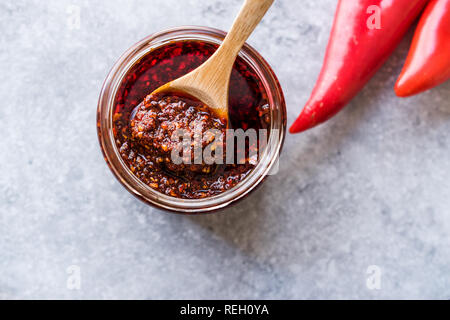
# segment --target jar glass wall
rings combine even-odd
[[[215,29],[202,27],[179,27],[154,34],[149,36],[133,46],[122,56],[112,69],[106,79],[99,98],[97,114],[97,127],[100,145],[105,159],[111,170],[128,191],[143,201],[154,206],[174,212],[191,214],[211,212],[225,207],[245,197],[263,181],[277,161],[286,134],[286,108],[282,90],[274,73],[268,64],[254,49],[247,45],[244,46],[239,55],[257,74],[266,91],[270,112],[269,135],[267,145],[254,169],[249,173],[247,177],[234,187],[215,196],[199,199],[184,199],[168,196],[153,189],[138,179],[123,161],[115,142],[113,131],[113,117],[116,95],[119,88],[127,74],[141,59],[151,51],[173,42],[194,40],[215,44],[220,44],[225,36],[224,32]]]

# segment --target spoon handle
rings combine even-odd
[[[275,0],[246,0],[225,39],[220,49],[228,52],[229,56],[234,57],[236,56],[246,41],[273,3]]]
[[[228,98],[228,86],[229,80],[234,63],[238,54],[245,42],[259,23],[274,1],[275,0],[246,0],[227,35],[221,45],[211,57],[201,66],[192,73],[198,74],[200,79],[205,80],[209,84],[219,84],[223,86],[216,86],[216,96],[222,94],[223,98]]]
[[[187,93],[201,101],[216,111],[217,115],[228,120],[228,101],[230,77],[234,63],[239,52],[247,39],[263,17],[274,1],[275,0],[246,0],[230,31],[225,38],[222,44],[210,58],[199,67],[186,75],[171,82],[157,89],[153,92],[160,92],[177,89],[179,91]]]

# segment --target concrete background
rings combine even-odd
[[[95,122],[96,105],[102,82],[118,57],[134,43],[149,34],[171,26],[193,24],[228,29],[242,0],[161,0],[41,1],[5,0],[0,2],[0,102],[0,298],[56,298],[69,299],[92,298],[156,299],[173,298],[307,299],[376,298],[450,298],[450,82],[422,95],[408,99],[396,99],[392,89],[408,50],[411,32],[390,60],[363,91],[345,110],[325,125],[300,135],[288,136],[281,161],[281,171],[245,201],[219,214],[193,217],[173,215],[148,207],[131,196],[115,179],[104,162],[97,142]],[[289,124],[293,122],[309,95],[320,69],[332,21],[336,0],[278,0],[249,41],[273,66],[284,89],[288,107]],[[380,290],[370,290],[366,284],[372,264],[381,270]],[[81,290],[70,290],[73,276],[71,265],[81,272]],[[71,22],[78,9],[81,15],[79,28]]]

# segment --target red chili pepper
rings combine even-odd
[[[432,0],[426,8],[420,20],[412,42],[411,48],[404,66],[395,86],[395,91],[398,96],[403,97],[410,96],[419,93],[437,86],[450,79],[450,0]]]
[[[339,111],[357,94],[384,63],[401,40],[403,36],[429,0],[339,0],[334,22],[325,57],[324,64],[315,87],[301,114],[290,128],[290,133],[297,133],[313,127],[327,120]],[[376,14],[378,9],[381,19],[381,26],[373,28],[370,24],[371,13]]]

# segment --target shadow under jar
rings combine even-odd
[[[232,129],[268,129],[267,143],[260,152],[256,163],[230,165],[224,164],[212,174],[200,174],[196,177],[179,177],[161,167],[151,171],[144,161],[154,165],[145,155],[143,147],[136,144],[131,134],[130,124],[136,108],[150,92],[162,85],[191,71],[200,65],[212,55],[225,37],[225,33],[216,29],[201,27],[180,27],[154,34],[137,43],[124,54],[114,66],[105,81],[99,99],[97,114],[97,127],[100,145],[106,161],[113,173],[129,192],[148,204],[177,213],[205,213],[224,208],[249,194],[253,190],[262,182],[276,164],[284,141],[286,129],[286,108],[282,90],[276,77],[269,65],[254,49],[246,44],[241,51],[233,68],[230,84],[229,114]],[[189,192],[170,192],[176,190],[170,185],[184,181],[189,181]],[[196,186],[197,178],[203,182],[206,189]],[[161,180],[168,186],[161,185]]]

